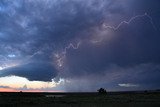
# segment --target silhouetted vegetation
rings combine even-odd
[[[103,88],[101,88],[97,90],[98,92],[98,93],[102,94],[106,94],[108,92]]]

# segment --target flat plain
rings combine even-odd
[[[106,94],[102,94],[94,92],[88,93],[37,93],[17,92],[13,92],[8,93],[4,92],[0,93],[0,107],[160,107],[160,92],[158,91],[150,91],[152,92],[144,91],[136,91],[134,92],[109,92]]]

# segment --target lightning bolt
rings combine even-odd
[[[133,21],[138,18],[147,17],[150,21],[150,22],[155,30],[157,30],[156,26],[154,25],[152,17],[146,13],[143,13],[145,14],[135,16],[133,17],[128,21],[123,21],[119,23],[116,27],[103,24],[103,25],[105,28],[109,28],[114,30],[118,30],[123,24],[127,24],[128,25]]]
[[[79,42],[75,45],[71,43],[67,46],[65,47],[63,52],[54,54],[54,56],[56,59],[56,64],[58,67],[58,69],[63,67],[65,58],[66,58],[67,51],[72,48],[73,49],[75,50],[78,49],[81,43],[82,42]]]
[[[78,42],[77,45],[73,46],[75,45],[71,43],[66,47],[65,48],[63,54],[66,55],[68,49],[72,48],[73,49],[78,49],[80,45],[81,42]]]
[[[139,18],[146,17],[147,17],[155,30],[157,30],[156,26],[154,24],[152,17],[146,13],[145,13],[141,15],[137,15],[133,17],[132,17],[127,21],[123,20],[125,21],[120,22],[117,26],[114,26],[106,25],[104,22],[102,26],[106,29],[113,29],[115,31],[119,29],[122,25],[127,24],[128,25],[133,21]],[[105,39],[101,38],[98,40],[91,40],[91,44],[92,43],[94,44],[99,43],[103,41]]]

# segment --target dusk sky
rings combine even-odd
[[[139,90],[143,90],[160,89],[160,0],[0,0],[0,91],[50,91],[55,92],[59,91],[66,92],[80,92],[95,91],[102,87],[110,91]]]

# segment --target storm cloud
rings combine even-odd
[[[48,81],[64,79],[65,83],[60,85],[68,91],[90,91],[95,90],[100,87],[107,87],[112,90],[122,90],[126,88],[121,85],[130,84],[128,85],[138,84],[138,87],[132,87],[132,89],[144,89],[146,88],[151,89],[160,88],[159,80],[160,72],[160,35],[160,28],[159,11],[158,7],[160,3],[158,0],[153,1],[147,0],[136,1],[132,0],[124,1],[126,0],[77,0],[0,0],[0,72],[0,77],[3,77],[12,75],[24,77],[31,81]],[[77,87],[77,83],[82,85],[78,86]]]

